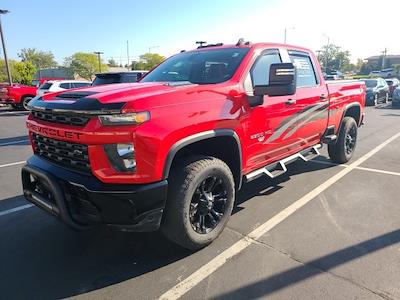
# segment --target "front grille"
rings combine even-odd
[[[80,144],[62,141],[46,137],[33,133],[32,136],[33,141],[35,150],[34,149],[35,154],[55,163],[74,170],[80,171],[86,173],[91,173],[90,164],[88,156],[88,149],[87,145]]]
[[[90,117],[75,115],[60,114],[56,114],[51,112],[33,111],[31,113],[34,118],[49,122],[63,124],[75,126],[83,126],[87,124],[90,119]]]

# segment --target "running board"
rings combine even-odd
[[[300,159],[306,162],[315,158],[320,155],[319,150],[323,145],[319,144],[313,147],[306,150],[299,152],[281,160],[277,162],[266,166],[256,170],[250,173],[245,175],[246,181],[248,182],[253,180],[265,174],[266,175],[271,178],[275,178],[287,172],[287,165],[290,163]]]

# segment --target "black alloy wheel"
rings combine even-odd
[[[210,176],[203,180],[197,188],[190,203],[189,214],[191,226],[198,234],[205,234],[211,232],[219,223],[226,211],[227,193],[227,189],[222,179],[216,176]]]

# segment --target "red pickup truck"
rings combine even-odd
[[[363,122],[366,89],[364,83],[357,81],[325,83],[316,57],[309,49],[273,43],[253,44],[240,42],[235,45],[208,45],[172,56],[146,75],[140,83],[106,85],[47,95],[29,102],[30,112],[27,123],[34,153],[22,170],[23,191],[26,199],[54,215],[73,228],[83,229],[102,224],[110,225],[126,231],[154,231],[160,229],[171,240],[186,248],[198,249],[211,243],[223,230],[233,209],[236,191],[244,184],[261,176],[271,178],[284,174],[289,163],[298,159],[309,160],[319,154],[318,149],[327,142],[331,160],[340,163],[347,162],[353,155],[356,145],[358,128]]]
[[[46,81],[51,80],[64,79],[62,78],[42,78],[40,79],[36,79],[32,80],[31,85],[16,84],[3,86],[0,90],[0,104],[6,104],[11,105],[14,109],[23,110],[27,110],[27,104],[34,96],[35,98],[38,87]]]

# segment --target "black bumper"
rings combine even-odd
[[[33,155],[22,169],[22,179],[24,196],[29,201],[58,218],[71,227],[77,229],[84,229],[103,224],[114,226],[122,230],[142,232],[147,231],[154,231],[159,228],[167,196],[167,180],[149,184],[138,185],[116,184],[107,184],[100,182],[97,178],[66,169]]]

